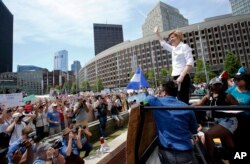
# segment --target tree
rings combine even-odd
[[[199,83],[206,82],[206,75],[204,71],[204,67],[203,62],[199,57],[196,61],[196,65],[194,79],[194,83],[198,84]],[[216,75],[213,71],[212,73],[211,67],[206,64],[206,69],[209,79],[210,79],[216,76]]]
[[[104,89],[103,85],[102,80],[98,77],[95,82],[94,85],[93,89],[95,93],[96,92],[99,92]]]
[[[229,76],[229,77],[233,77],[240,67],[241,65],[240,66],[240,62],[239,60],[235,54],[231,52],[227,52],[226,55],[224,65],[224,70],[228,72]]]
[[[154,71],[155,70],[151,69],[146,73],[145,79],[146,78],[151,87],[155,87],[155,80]]]
[[[71,93],[76,94],[77,90],[76,82],[73,82],[71,88]]]
[[[66,89],[68,92],[69,86],[68,82],[64,82],[62,89]]]
[[[160,84],[162,84],[167,81],[168,71],[164,68],[161,69],[159,75],[160,73],[160,78],[159,76],[160,82],[159,80]]]
[[[87,91],[91,89],[90,86],[89,82],[86,80],[84,80],[81,84],[81,90],[83,91]]]
[[[172,67],[171,66],[168,70],[167,68],[167,75],[171,76],[172,71]]]

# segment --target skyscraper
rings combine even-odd
[[[62,50],[57,52],[56,52],[54,56],[54,70],[60,70],[66,72],[68,71],[68,51],[66,50]]]
[[[0,1],[0,73],[5,72],[12,72],[13,58],[13,15],[3,3],[1,0]]]
[[[163,31],[168,31],[172,29],[188,26],[188,20],[181,14],[180,14],[179,10],[173,7],[162,2],[159,2],[149,13],[146,18],[145,22],[142,27],[143,35],[144,37],[153,34],[153,30],[155,26],[158,26],[161,33]]]
[[[71,63],[71,71],[74,72],[74,73],[76,76],[81,68],[81,66],[80,61],[74,61],[72,65]]]
[[[104,24],[95,24],[93,25],[94,31],[94,37],[95,55],[96,55],[101,52],[111,47],[124,41],[123,38],[123,32],[122,25]]]
[[[232,10],[233,15],[239,15],[246,14],[250,13],[250,1],[248,0],[229,0],[231,4]]]

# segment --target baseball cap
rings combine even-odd
[[[223,84],[220,78],[216,77],[214,78],[212,78],[209,83],[210,85],[219,84]]]
[[[236,76],[239,75],[246,74],[247,72],[245,68],[244,67],[240,67],[237,73],[236,72]]]

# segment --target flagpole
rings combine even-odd
[[[95,67],[96,77],[96,81],[97,93],[99,89],[98,86],[97,75],[98,71],[97,70],[97,61],[95,61]]]
[[[152,55],[152,61],[154,74],[155,88],[157,88],[156,74],[155,67],[155,62],[154,64],[155,60],[153,53],[152,53],[151,57]],[[151,44],[152,44],[152,43],[151,42]]]
[[[119,66],[118,53],[117,55],[118,51],[116,54],[117,61],[117,65],[118,77],[118,86],[120,89],[120,71],[119,68],[120,70]]]
[[[139,75],[140,79],[139,86],[139,91],[141,87],[141,79],[142,73],[141,75],[142,69],[140,65],[140,77]]]
[[[209,83],[209,79],[206,68],[206,64],[204,55],[203,46],[202,39],[200,33],[200,29],[199,25],[197,26],[198,28],[199,40],[201,48],[202,57],[203,65],[205,73],[206,81],[207,85]]]

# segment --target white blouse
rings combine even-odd
[[[179,43],[177,47],[172,46],[165,41],[163,40],[164,41],[160,41],[161,46],[166,50],[172,53],[172,76],[177,76],[181,74],[181,73],[184,69],[186,65],[194,66],[194,61],[192,53],[192,49],[186,44],[185,44],[182,42]]]

